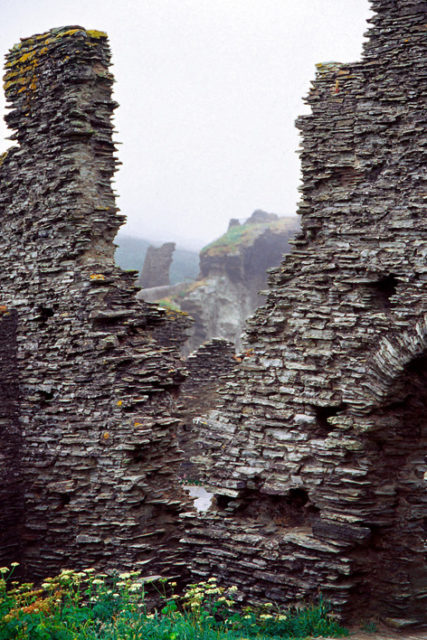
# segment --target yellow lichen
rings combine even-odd
[[[55,36],[57,40],[58,39],[61,38],[65,36],[69,36],[73,35],[77,33],[81,33],[82,31],[82,29],[71,29],[63,32],[61,32]]]
[[[106,38],[108,37],[106,33],[102,31],[94,30],[87,30],[86,32],[90,37],[98,39],[102,38]]]
[[[8,151],[6,151],[1,154],[0,155],[0,167],[1,167],[5,160],[8,154]]]
[[[21,64],[27,61],[27,60],[31,60],[36,55],[37,51],[36,50],[32,50],[27,53],[23,54],[17,61],[18,64]]]
[[[91,274],[90,277],[91,280],[104,280],[105,278],[106,277],[102,274],[96,273],[98,274]]]

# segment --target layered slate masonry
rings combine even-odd
[[[375,13],[360,64],[322,63],[307,99],[312,114],[297,119],[302,135],[303,198],[299,210],[303,223],[293,251],[271,277],[269,299],[248,322],[247,345],[252,351],[222,392],[222,406],[200,425],[201,443],[205,445],[204,478],[216,495],[216,509],[189,523],[187,542],[200,550],[192,563],[195,579],[215,573],[226,583],[239,585],[249,599],[289,603],[323,594],[340,613],[361,620],[373,614],[400,626],[427,623],[427,574],[423,547],[426,531],[427,342],[426,93],[427,4],[420,0],[372,0]]]
[[[110,53],[105,33],[69,26],[25,39],[10,51],[6,59],[5,90],[10,109],[6,119],[18,144],[1,157],[0,175],[0,373],[0,434],[2,464],[1,509],[2,563],[19,560],[33,580],[67,566],[136,567],[147,573],[181,573],[179,512],[187,500],[175,480],[180,461],[175,432],[177,424],[173,409],[180,382],[184,379],[181,362],[173,345],[161,347],[151,336],[152,328],[158,329],[163,312],[135,301],[134,275],[115,268],[113,239],[125,217],[118,215],[111,180],[116,168],[111,117],[116,105],[111,96]]]

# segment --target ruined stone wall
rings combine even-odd
[[[269,298],[248,323],[247,342],[254,352],[242,362],[234,379],[222,392],[222,408],[210,417],[200,437],[206,448],[205,481],[215,487],[217,510],[201,517],[187,537],[190,545],[201,550],[192,564],[195,579],[214,573],[227,583],[238,584],[249,598],[293,602],[323,593],[337,610],[359,619],[373,614],[401,625],[426,622],[427,577],[423,549],[426,519],[427,343],[427,223],[425,215],[426,179],[426,1],[417,0],[373,0],[375,12],[361,63],[318,65],[318,74],[307,99],[312,113],[297,120],[303,136],[301,156],[303,173],[302,228],[294,250],[272,277]]]
[[[11,545],[3,561],[20,560],[33,579],[67,566],[132,567],[151,573],[173,573],[181,567],[178,518],[183,497],[175,480],[180,460],[175,435],[177,421],[172,415],[178,385],[183,378],[181,363],[172,347],[162,348],[151,338],[150,324],[157,325],[159,311],[148,313],[135,299],[134,276],[115,268],[113,239],[124,218],[117,213],[111,179],[116,167],[111,117],[116,105],[111,98],[110,53],[105,34],[69,26],[24,40],[7,54],[5,88],[10,110],[6,118],[18,143],[2,159],[0,171],[0,291],[0,304],[9,311],[11,320],[1,319],[2,336],[0,340],[1,394],[11,399],[8,406],[1,402],[0,437],[4,446],[6,420],[12,425],[7,433],[7,447],[1,449],[9,464],[18,446],[25,520],[10,542],[19,534],[21,554]],[[2,486],[2,514],[9,534],[15,494],[6,496]]]
[[[223,338],[215,338],[203,344],[189,356],[185,361],[188,376],[181,387],[178,408],[178,413],[180,420],[178,435],[179,444],[184,453],[184,458],[181,469],[181,476],[194,481],[199,476],[197,458],[200,452],[200,447],[198,443],[198,418],[217,406],[219,398],[219,390],[226,380],[232,378],[237,362],[242,360],[235,353],[235,347],[233,343]]]
[[[11,312],[3,304],[0,308],[0,505],[0,562],[3,566],[12,558],[16,559],[20,554],[20,536],[23,514],[23,495],[21,475],[21,430],[18,419],[19,385],[18,387],[19,376],[17,368],[17,342],[16,338],[17,318],[16,312]]]
[[[161,286],[166,286],[170,284],[169,273],[173,258],[173,254],[176,246],[174,242],[168,242],[157,248],[152,246],[148,247],[140,276],[137,284],[143,288],[149,288]]]

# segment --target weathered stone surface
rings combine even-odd
[[[134,274],[123,272],[114,265],[114,235],[125,217],[118,215],[110,182],[116,166],[111,117],[116,105],[111,98],[110,53],[105,34],[69,26],[25,39],[7,54],[5,87],[10,109],[6,119],[18,143],[2,158],[0,170],[1,271],[0,364],[0,432],[2,461],[1,508],[2,563],[18,559],[34,579],[67,566],[142,567],[145,573],[174,573],[181,567],[179,509],[188,509],[188,499],[176,481],[181,458],[177,445],[174,403],[184,373],[171,330],[162,331],[169,344],[163,348],[151,336],[165,321],[165,312],[135,300]]]
[[[216,495],[217,508],[196,519],[188,518],[187,535],[200,549],[193,561],[194,576],[203,578],[213,572],[226,582],[239,585],[249,598],[293,602],[315,596],[319,590],[346,616],[370,615],[425,625],[427,576],[423,551],[426,511],[425,461],[427,429],[427,308],[426,286],[427,224],[425,216],[426,116],[426,3],[421,0],[373,0],[375,14],[360,64],[321,63],[308,98],[312,113],[297,120],[303,135],[301,156],[303,173],[302,228],[292,253],[271,276],[268,300],[247,323],[247,343],[252,352],[222,391],[222,407],[200,422],[200,441],[206,452],[197,458],[208,484]]]
[[[182,476],[193,480],[198,478],[196,458],[199,453],[197,442],[198,425],[193,423],[197,417],[206,413],[217,405],[219,389],[227,379],[232,379],[235,367],[242,358],[235,355],[235,349],[233,343],[221,338],[215,338],[203,344],[185,360],[188,376],[180,388],[178,411],[181,423],[178,432],[179,443],[184,453],[184,460],[182,466]]]

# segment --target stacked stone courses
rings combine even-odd
[[[6,119],[18,144],[1,157],[0,175],[1,271],[0,346],[2,408],[0,430],[7,470],[14,470],[14,487],[7,495],[2,484],[2,518],[5,522],[2,562],[18,560],[33,580],[67,566],[128,567],[151,573],[181,574],[179,510],[187,503],[175,480],[180,461],[175,434],[177,420],[173,415],[174,397],[185,374],[174,346],[161,347],[151,336],[151,329],[161,323],[164,312],[135,301],[134,275],[115,268],[113,239],[125,217],[118,215],[110,182],[116,168],[111,117],[116,104],[111,98],[110,54],[105,33],[69,26],[22,40],[6,57],[5,89],[10,109]]]
[[[317,596],[320,590],[345,617],[378,616],[400,626],[426,623],[427,576],[423,548],[426,518],[427,354],[427,282],[426,79],[427,3],[420,0],[376,0],[362,62],[353,64],[321,63],[307,100],[312,112],[296,121],[302,133],[302,200],[299,208],[302,224],[293,251],[271,275],[268,299],[248,322],[246,341],[250,352],[222,391],[221,407],[200,423],[204,479],[216,494],[216,507],[195,521],[189,516],[187,542],[199,550],[192,565],[195,578],[202,578],[214,572],[229,584],[237,584],[251,601],[264,599],[290,603]]]

